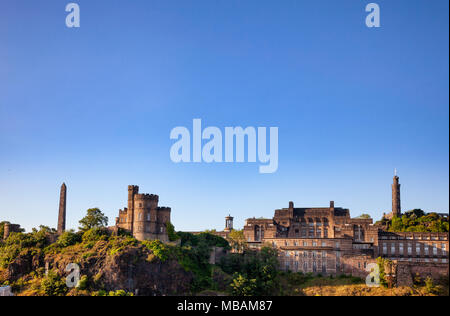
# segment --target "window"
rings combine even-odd
[[[140,221],[142,221],[143,217],[143,213],[139,213],[139,217],[138,215]]]
[[[151,220],[151,216],[149,212],[147,215],[147,221],[150,221]]]
[[[407,246],[408,248],[408,255],[411,255],[412,253],[412,244],[409,243]]]
[[[383,254],[387,254],[387,245],[385,242],[383,245]]]
[[[446,251],[446,244],[442,244],[442,251]]]
[[[308,246],[308,243],[305,241],[303,241],[303,246]]]
[[[338,242],[336,242],[335,245],[336,248],[339,248],[340,247],[340,243]]]
[[[326,242],[322,242],[321,245],[322,247],[326,247]]]
[[[367,267],[367,262],[364,262],[364,268],[366,271]]]
[[[393,242],[391,245],[391,254],[395,254],[395,245]]]
[[[399,243],[399,254],[401,255],[405,254],[404,253],[403,243]]]
[[[421,248],[420,243],[416,243],[416,254],[420,254],[421,250]]]
[[[322,258],[326,258],[327,254],[326,255],[326,251],[322,251]]]
[[[433,249],[433,255],[437,255],[437,246],[434,242],[432,245]]]
[[[313,241],[312,244],[313,247],[316,247],[317,245],[317,241]]]
[[[325,228],[324,231],[324,238],[328,238],[328,229]]]
[[[430,245],[426,244],[424,246],[424,251],[425,255],[428,255],[429,253],[429,246]]]

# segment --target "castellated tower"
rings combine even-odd
[[[153,240],[158,239],[162,241],[168,241],[168,237],[166,228],[166,224],[170,221],[170,217],[171,209],[167,207],[158,207],[159,198],[157,195],[149,194],[139,194],[139,186],[128,186],[128,208],[124,208],[124,210],[119,210],[119,217],[116,218],[116,226],[132,233],[135,238],[139,240]]]
[[[64,182],[61,187],[60,195],[59,212],[58,221],[58,225],[57,230],[58,234],[62,234],[65,231],[66,227],[66,206],[67,188]]]
[[[393,179],[392,190],[392,216],[400,217],[401,215],[401,210],[400,191],[400,187],[399,178],[395,172],[395,175]]]

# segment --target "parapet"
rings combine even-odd
[[[147,201],[154,201],[158,202],[159,201],[159,197],[158,195],[150,194],[136,194],[135,197],[135,202],[136,200]]]

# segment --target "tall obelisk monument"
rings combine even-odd
[[[66,227],[66,208],[67,188],[64,182],[61,187],[60,196],[59,211],[58,222],[58,226],[57,230],[58,234],[62,234],[65,231]]]

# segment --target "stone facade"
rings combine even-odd
[[[128,186],[128,207],[121,210],[119,210],[119,215],[116,219],[116,227],[130,232],[137,240],[153,240],[157,239],[165,242],[169,241],[166,226],[170,219],[171,209],[167,207],[158,207],[159,198],[157,195],[149,194],[140,194],[138,186],[130,185],[132,186]]]
[[[244,235],[251,248],[258,249],[264,245],[268,245],[278,249],[280,264],[282,269],[296,272],[330,274],[334,275],[343,273],[363,277],[367,276],[368,265],[375,262],[377,257],[383,257],[400,262],[413,264],[444,265],[448,268],[448,233],[388,233],[380,227],[374,225],[372,219],[362,218],[351,218],[349,209],[335,207],[334,202],[330,202],[330,206],[321,208],[295,208],[291,201],[288,208],[276,210],[273,219],[255,218],[247,219],[244,228]],[[443,274],[444,270],[438,269]]]
[[[281,269],[287,270],[327,274],[340,274],[358,267],[362,270],[377,257],[377,240],[378,228],[373,225],[372,219],[360,218],[350,218],[350,213],[348,209],[336,207],[332,200],[329,207],[315,208],[295,208],[293,202],[289,202],[289,207],[276,210],[273,219],[256,218],[247,219],[244,228],[244,235],[250,248],[259,248],[266,243],[279,249]]]

